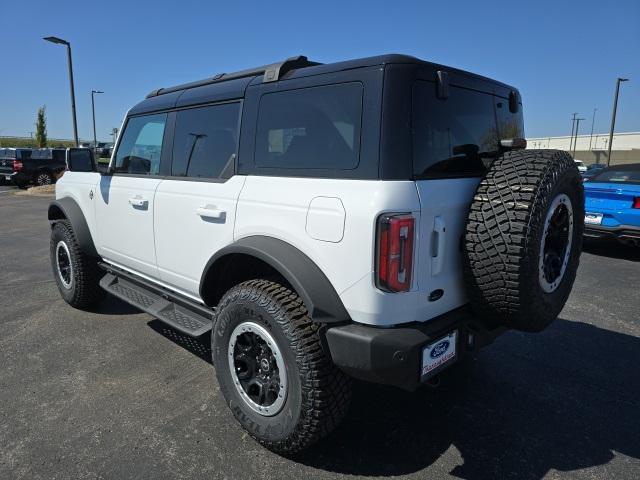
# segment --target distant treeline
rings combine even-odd
[[[7,148],[15,147],[16,148],[37,148],[36,138],[20,137],[6,137],[0,137],[0,147]],[[48,148],[65,147],[75,147],[74,140],[54,139],[48,138],[47,143]]]

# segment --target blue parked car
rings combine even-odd
[[[615,238],[625,244],[640,246],[640,164],[631,164],[608,167],[584,183],[585,195],[585,236],[599,238]]]

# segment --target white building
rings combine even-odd
[[[607,163],[606,156],[608,148],[609,133],[601,133],[590,135],[578,135],[575,147],[571,147],[571,151],[575,150],[575,158],[582,160],[587,164],[598,162],[603,163]],[[613,135],[612,158],[611,164],[628,163],[635,163],[640,162],[640,132],[626,132],[624,133],[617,133]],[[570,151],[571,136],[560,136],[558,137],[540,137],[527,139],[527,148],[530,149],[557,149]]]

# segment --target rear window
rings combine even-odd
[[[640,184],[640,167],[636,169],[632,169],[621,167],[614,169],[607,169],[593,177],[592,182],[621,183]]]
[[[344,170],[357,168],[359,161],[363,87],[361,83],[350,83],[315,87],[265,94],[260,101],[256,141],[255,161],[257,166],[288,169],[333,169]]]
[[[460,176],[481,176],[499,151],[499,135],[497,129],[493,95],[451,86],[449,98],[443,99],[437,98],[435,83],[419,80],[413,86],[413,165],[415,178],[446,178]]]

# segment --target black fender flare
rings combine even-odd
[[[48,220],[53,223],[58,220],[66,219],[70,222],[80,248],[88,255],[95,257],[99,256],[96,249],[88,226],[82,210],[75,200],[69,197],[65,197],[51,202],[48,209]]]
[[[200,298],[205,298],[206,292],[203,291],[207,277],[218,278],[226,256],[239,254],[254,257],[264,262],[280,273],[302,299],[312,320],[319,323],[333,323],[350,321],[350,317],[333,285],[319,267],[308,256],[292,245],[276,238],[264,236],[250,236],[241,239],[215,253],[207,263],[202,274],[200,285]]]

